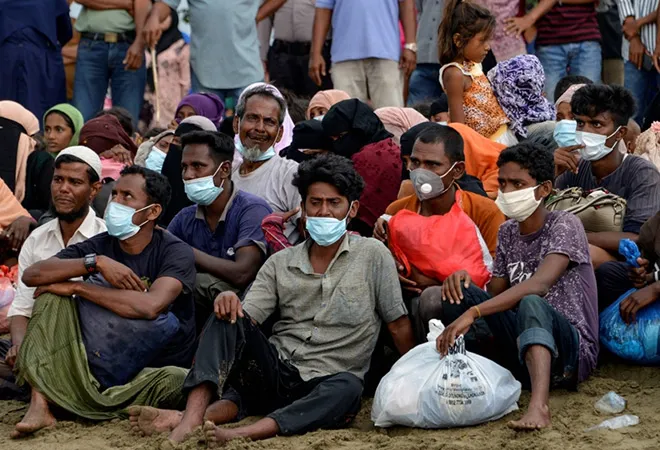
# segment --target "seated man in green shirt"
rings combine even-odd
[[[145,44],[141,33],[151,6],[151,0],[77,0],[83,7],[75,25],[76,30],[82,34],[78,48],[74,84],[73,103],[80,111],[86,121],[94,117],[103,107],[106,94],[110,83],[113,105],[123,107],[132,114],[133,126],[137,126],[137,122],[142,105],[146,80],[146,68],[144,60]]]
[[[302,209],[310,239],[299,245],[282,250],[266,261],[242,304],[234,292],[223,292],[215,298],[214,311],[203,332],[193,366],[182,388],[188,397],[186,413],[143,407],[130,408],[132,429],[148,433],[171,430],[170,440],[180,442],[205,420],[205,435],[211,447],[235,438],[265,439],[277,435],[300,434],[322,428],[336,428],[347,425],[358,412],[363,388],[363,381],[384,320],[399,352],[404,354],[415,345],[411,327],[402,298],[394,262],[387,248],[376,240],[346,233],[346,224],[356,216],[364,183],[348,159],[327,154],[301,164],[293,181],[302,198]],[[232,429],[219,428],[214,425],[236,419],[240,410],[242,414],[266,416],[254,424]],[[280,314],[269,339],[260,331],[259,326],[276,312]],[[219,401],[211,403],[229,384],[233,389]]]

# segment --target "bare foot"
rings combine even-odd
[[[180,422],[171,432],[168,437],[169,441],[174,444],[178,444],[186,440],[189,435],[194,432],[195,429],[199,427],[202,423],[195,423],[191,420],[186,421],[185,416],[180,420]]]
[[[523,417],[516,421],[509,422],[508,426],[517,431],[528,431],[539,430],[551,426],[551,417],[548,405],[542,405],[536,406],[531,404]]]
[[[235,436],[231,435],[231,430],[227,430],[216,426],[210,421],[205,421],[203,429],[208,449],[213,449],[218,448],[223,446],[230,440]]]
[[[24,437],[27,435],[32,434],[41,429],[55,426],[56,420],[50,411],[45,397],[33,389],[33,391],[31,402],[28,410],[23,418],[15,427],[15,432],[10,436],[14,439]]]
[[[182,412],[174,410],[167,410],[144,406],[133,406],[128,408],[129,418],[132,432],[146,436],[150,436],[155,433],[170,432],[180,424],[183,416]]]

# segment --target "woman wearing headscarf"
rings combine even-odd
[[[428,122],[427,118],[413,108],[397,107],[386,107],[375,110],[375,114],[380,118],[386,130],[392,134],[394,142],[398,145],[400,145],[401,136],[407,131],[414,126],[421,123]]]
[[[557,100],[555,103],[556,113],[556,121],[567,120],[573,120],[573,116],[571,106],[571,102],[574,95],[579,89],[585,86],[585,84],[576,84],[570,86]]]
[[[27,158],[35,149],[36,141],[30,137],[39,131],[39,121],[31,112],[16,102],[10,101],[0,101],[0,156],[2,163],[0,167],[0,176],[21,203],[26,195]]]
[[[191,116],[181,121],[181,123],[175,131],[162,167],[161,173],[168,179],[171,187],[172,193],[170,202],[165,209],[159,220],[161,226],[166,227],[178,212],[182,209],[192,204],[185,193],[181,170],[182,155],[181,138],[184,134],[194,131],[217,131],[216,127],[208,118],[201,116]]]
[[[80,111],[71,105],[63,103],[54,106],[47,111],[43,117],[44,131],[44,136],[47,142],[47,151],[54,157],[65,148],[78,145],[80,132],[84,124],[84,120]]]
[[[311,119],[301,122],[295,125],[293,132],[293,137],[291,145],[280,152],[280,156],[293,160],[299,163],[315,157],[317,154],[326,152],[330,150],[332,146],[332,140],[325,134],[321,121]]]
[[[311,99],[308,106],[306,116],[307,119],[315,119],[319,120],[327,113],[330,108],[341,101],[351,99],[350,95],[344,91],[335,89],[317,92]]]
[[[176,109],[174,121],[170,124],[170,129],[176,129],[181,122],[188,117],[197,116],[202,116],[207,118],[214,124],[216,128],[223,122],[225,110],[225,106],[221,99],[216,94],[210,93],[193,93],[183,98],[180,102]]]
[[[173,130],[166,130],[143,142],[139,147],[136,156],[134,160],[134,164],[142,166],[158,172],[160,173],[169,150],[170,145],[173,140],[175,131]]]
[[[360,206],[357,216],[351,223],[350,228],[367,237],[372,235],[375,222],[385,211],[388,205],[396,199],[401,179],[402,165],[399,146],[392,141],[392,134],[387,131],[380,120],[368,105],[357,99],[343,100],[333,106],[324,117],[322,123],[324,131],[333,141],[332,152],[352,160],[356,170],[365,180],[365,188],[360,200]]]

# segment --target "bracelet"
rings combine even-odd
[[[478,315],[478,318],[481,318],[482,316],[480,310],[478,306],[474,305],[473,308],[477,311]]]

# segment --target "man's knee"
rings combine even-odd
[[[523,297],[519,303],[516,317],[519,333],[529,328],[545,328],[552,325],[552,318],[551,318],[548,310],[549,306],[545,299],[537,295],[530,295]]]
[[[358,401],[361,399],[363,390],[363,381],[356,376],[348,372],[341,372],[325,380],[325,383],[332,384],[336,392],[347,400]]]

